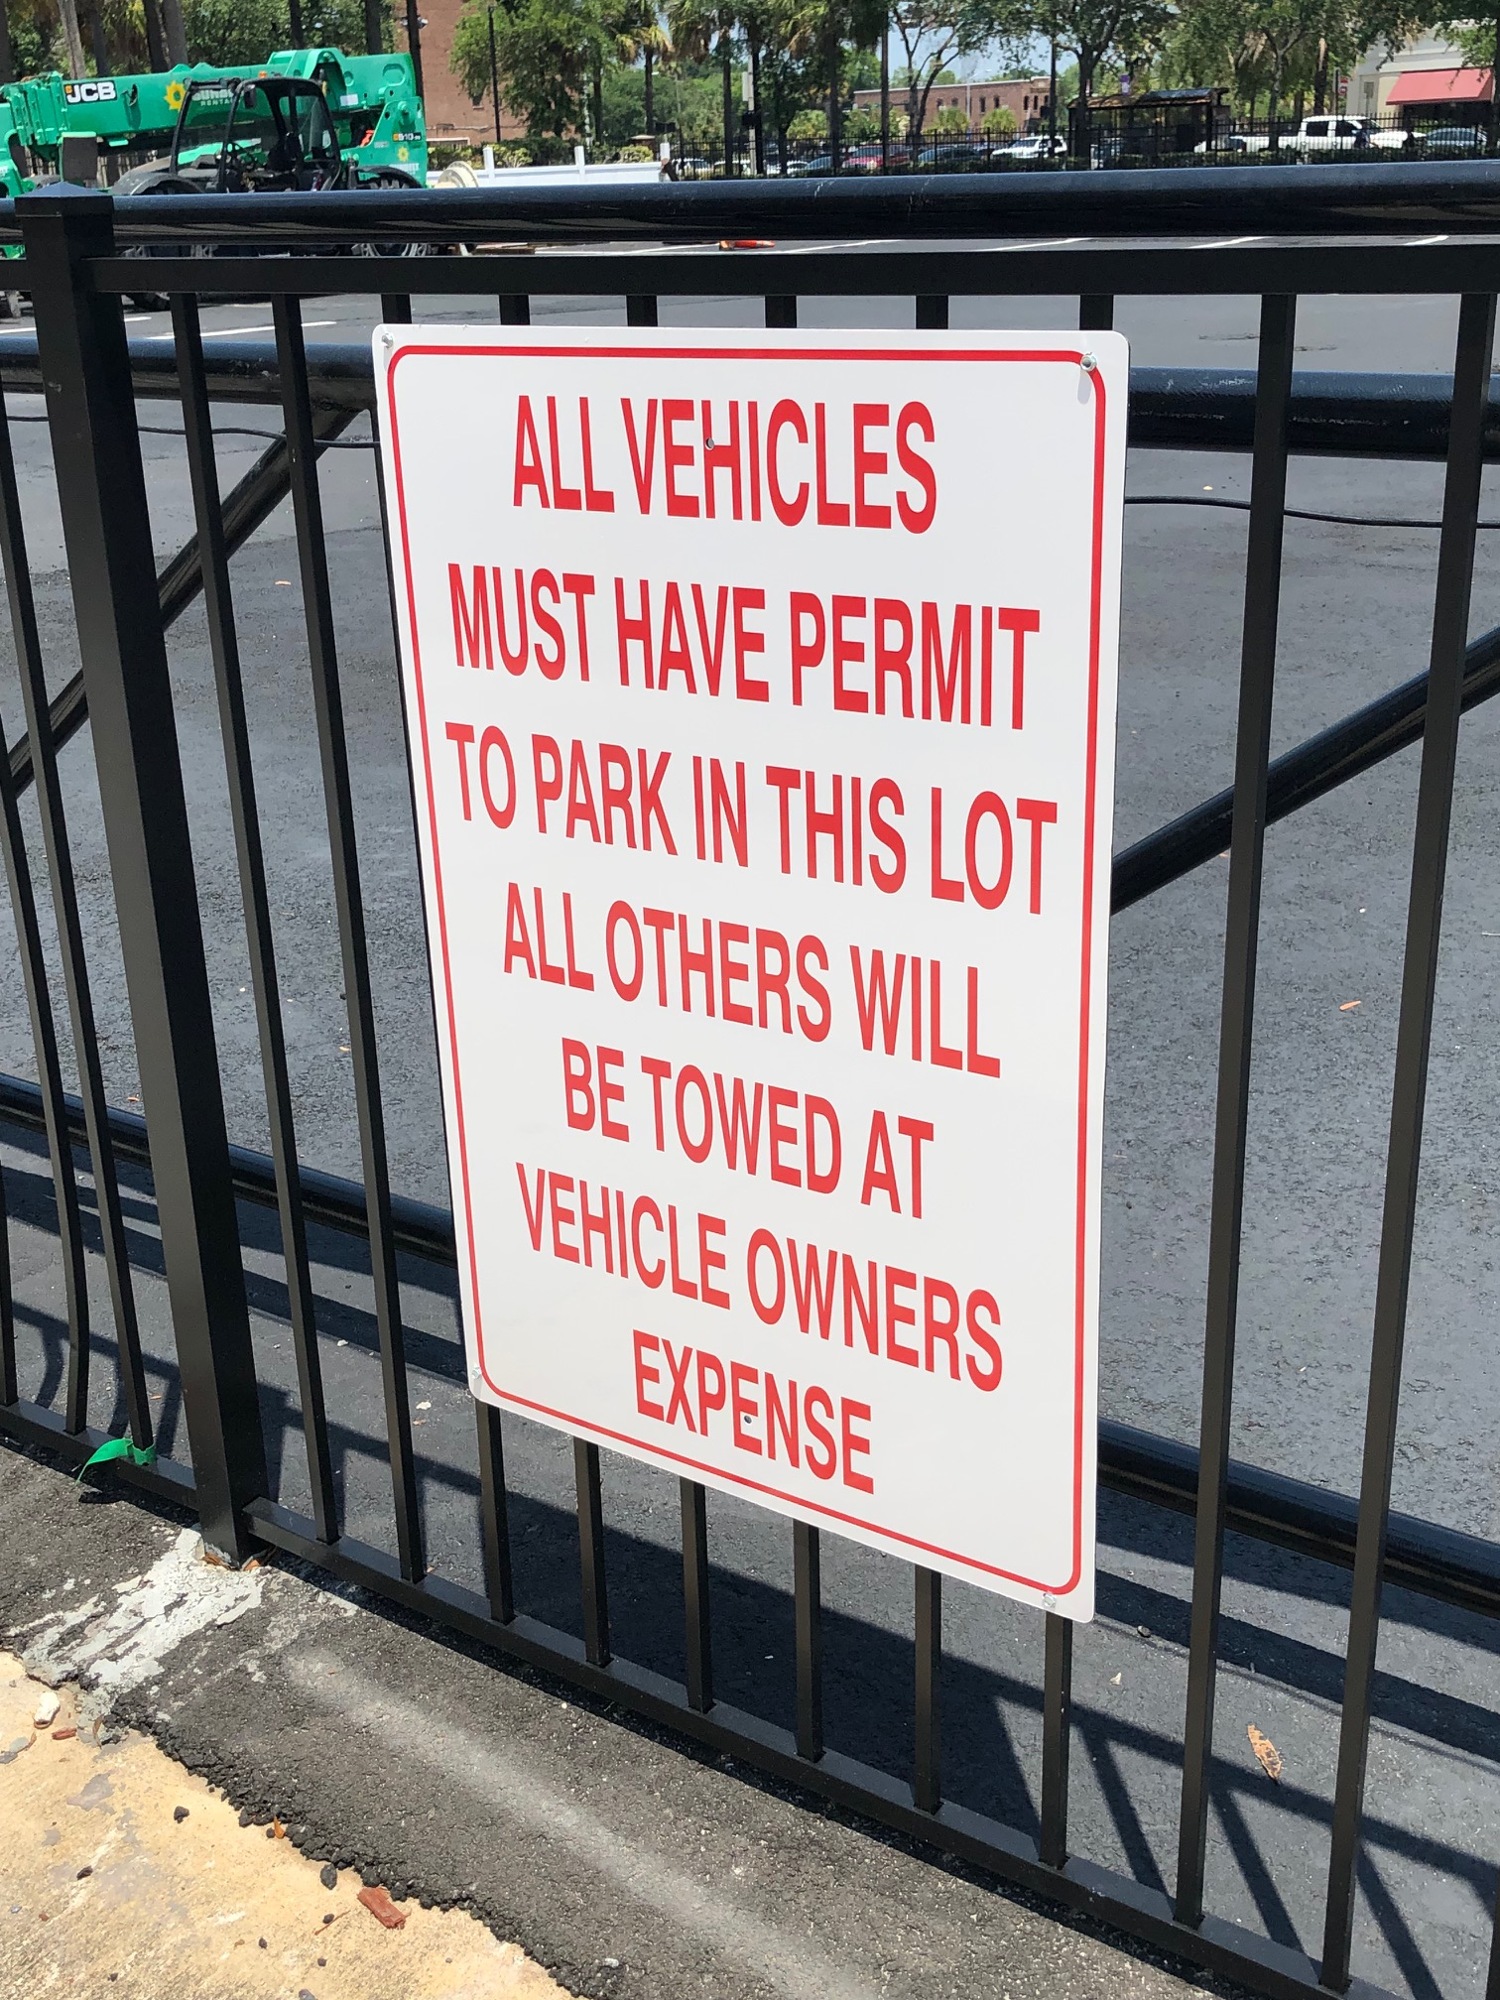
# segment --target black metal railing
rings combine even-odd
[[[152,1442],[120,1199],[120,1168],[149,1172],[192,1461],[125,1471],[197,1506],[207,1541],[235,1556],[267,1543],[717,1749],[1270,1995],[1348,1991],[1383,1587],[1392,1583],[1491,1618],[1500,1612],[1500,1550],[1493,1541],[1392,1512],[1392,1472],[1449,825],[1461,713],[1500,689],[1500,631],[1467,636],[1482,465],[1500,454],[1491,395],[1500,169],[1470,165],[1022,181],[1008,186],[795,184],[495,197],[485,193],[153,199],[42,195],[0,210],[0,238],[25,241],[10,276],[32,294],[37,329],[0,354],[5,389],[45,393],[82,671],[50,697],[41,662],[9,431],[0,425],[0,532],[27,728],[0,764],[0,839],[20,946],[39,1080],[0,1080],[0,1122],[46,1135],[66,1281],[67,1357],[60,1410],[21,1397],[9,1271],[0,1270],[0,1429],[80,1459],[87,1451],[89,1327],[78,1153],[92,1166],[126,1416],[138,1447]],[[392,323],[434,294],[492,300],[505,324],[526,323],[533,293],[622,297],[630,324],[654,325],[663,295],[760,297],[768,326],[795,326],[799,296],[907,295],[918,327],[946,326],[951,296],[1077,296],[1082,326],[1108,327],[1118,295],[1242,294],[1261,300],[1255,371],[1137,371],[1131,442],[1252,455],[1234,785],[1116,856],[1113,907],[1127,908],[1227,849],[1229,859],[1200,1434],[1197,1449],[1110,1421],[1101,1427],[1101,1481],[1123,1494],[1193,1516],[1195,1541],[1174,1890],[1070,1853],[1073,1630],[1056,1616],[1044,1622],[1036,1831],[947,1799],[939,1729],[944,1620],[937,1578],[913,1571],[912,1759],[908,1781],[831,1748],[825,1731],[821,1533],[798,1523],[790,1539],[796,1695],[790,1729],[717,1696],[704,1489],[681,1482],[682,1678],[618,1658],[611,1635],[605,1498],[598,1447],[578,1441],[573,1464],[582,1636],[526,1613],[514,1574],[505,1442],[524,1427],[476,1407],[482,1589],[433,1568],[424,1543],[399,1257],[452,1262],[452,1217],[394,1192],[319,458],[370,408],[369,351],[306,345],[301,302],[323,292],[373,294]],[[1417,741],[1421,757],[1360,1492],[1344,1497],[1230,1459],[1262,866],[1267,826]],[[1226,1538],[1231,1533],[1353,1571],[1349,1637],[1319,1957],[1215,1915],[1205,1889]],[[362,1173],[345,1181],[301,1164],[229,559],[285,498],[293,513]],[[1444,460],[1427,670],[1288,753],[1270,755],[1290,453]],[[202,595],[271,1140],[266,1154],[230,1146],[165,633]],[[309,1229],[354,1236],[367,1247],[394,1546],[351,1533],[335,1474]],[[103,1088],[55,757],[89,723],[146,1117],[107,1104]],[[1461,297],[1452,379],[1418,385],[1294,374],[1297,296],[1334,290]],[[276,1210],[307,1468],[308,1509],[289,1507],[269,1478],[236,1200]],[[138,398],[178,398],[197,534],[159,575],[152,555]],[[66,1091],[19,795],[35,784],[80,1091]],[[258,402],[279,420],[258,462],[227,498],[219,486],[215,409]],[[274,339],[205,350],[199,307],[247,295],[272,300]],[[350,241],[416,240],[447,247],[542,238],[557,246],[529,258],[346,256]],[[172,344],[129,344],[121,300],[145,289],[171,298]],[[801,245],[726,256],[713,245],[741,235]]]

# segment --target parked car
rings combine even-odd
[[[986,159],[991,151],[985,142],[961,136],[940,137],[924,142],[917,156],[917,163],[920,168],[930,171],[968,171]]]
[[[879,173],[882,164],[879,142],[862,142],[842,149],[839,171],[846,174]],[[831,150],[803,159],[789,161],[784,170],[785,177],[827,177],[834,174],[835,166]]]
[[[1371,118],[1327,115],[1304,118],[1300,127],[1283,144],[1286,150],[1295,150],[1303,158],[1368,149],[1397,152],[1407,150],[1408,135],[1402,130],[1381,130]]]
[[[1483,153],[1487,145],[1487,133],[1479,128],[1451,126],[1432,129],[1420,135],[1424,157],[1436,157]]]
[[[1052,135],[1043,133],[1026,135],[994,149],[993,158],[1021,160],[1041,160],[1053,157],[1067,157],[1068,141],[1062,134]]]
[[[1275,150],[1292,161],[1369,150],[1402,152],[1411,150],[1406,131],[1383,131],[1369,118],[1328,114],[1310,116],[1278,133]],[[1263,155],[1273,150],[1269,134],[1231,133],[1198,143],[1194,149],[1196,155],[1234,153],[1243,157]]]

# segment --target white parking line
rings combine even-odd
[[[202,339],[270,334],[275,330],[270,326],[249,326],[245,327],[223,327],[202,329]],[[335,326],[341,323],[331,319],[318,322],[304,322],[304,331]],[[157,341],[172,341],[175,336],[171,331],[147,337]]]
[[[1201,250],[1212,250],[1245,246],[1264,239],[1260,236],[1254,235],[1247,235],[1228,239],[1224,239],[1207,242],[1198,246]]]
[[[975,247],[998,253],[1009,253],[1027,251],[1052,247],[1067,247],[1087,242],[1089,238],[1076,236],[1066,238],[1031,240],[980,246]]]
[[[1451,239],[1447,233],[1408,240],[1407,247],[1423,247],[1443,243]]]
[[[854,239],[825,243],[818,243],[796,246],[786,253],[792,255],[821,254],[826,251],[839,250],[851,250],[869,247],[888,247],[896,244],[900,239]]]

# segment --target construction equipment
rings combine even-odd
[[[131,169],[114,182],[120,194],[170,190],[164,180],[187,188],[281,185],[420,186],[427,180],[427,145],[424,115],[409,55],[351,56],[333,48],[274,52],[263,65],[180,65],[162,73],[66,79],[57,73],[0,86],[0,176],[9,195],[26,192],[44,177],[95,178],[76,157],[80,149],[130,157]],[[301,180],[302,167],[267,175],[254,169],[257,149],[272,148],[277,159],[289,161],[304,127],[309,140],[315,131],[322,179]],[[204,164],[216,149],[226,171],[205,179]],[[238,148],[245,171],[235,172],[231,151]]]

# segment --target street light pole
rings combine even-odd
[[[419,12],[417,0],[406,0],[406,27],[410,57],[412,62],[416,97],[421,99],[425,96],[424,90],[421,48],[421,29],[426,24]]]
[[[501,143],[501,115],[495,30],[494,5],[488,7],[488,43],[495,141],[497,148]]]
[[[881,70],[881,165],[883,174],[889,172],[890,162],[890,83],[889,57],[889,16],[882,25],[880,62]]]
[[[1050,45],[1049,93],[1048,108],[1049,158],[1055,157],[1055,145],[1057,133],[1057,43],[1054,24]]]

